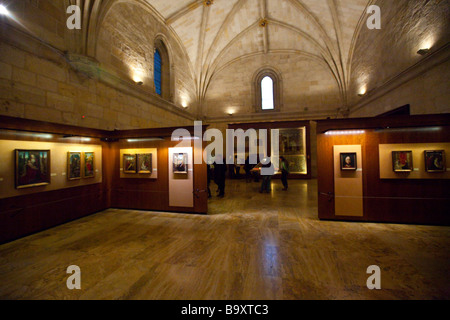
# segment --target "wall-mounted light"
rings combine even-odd
[[[137,81],[136,84],[141,86],[142,84],[143,86],[143,81]]]
[[[418,52],[417,50],[417,54],[424,56],[425,55],[429,53],[430,52],[430,48],[424,48],[420,49]]]
[[[366,95],[367,91],[366,87],[362,87],[359,92],[358,95],[360,97],[364,97],[362,96]]]
[[[5,6],[0,4],[0,15],[10,16],[10,12],[8,10]]]

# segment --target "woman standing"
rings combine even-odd
[[[281,180],[284,187],[282,190],[285,191],[287,191],[288,187],[288,179],[289,169],[289,165],[286,159],[282,156],[280,156],[280,162],[281,176]]]

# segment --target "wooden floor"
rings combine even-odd
[[[247,184],[243,181],[228,181],[225,199],[212,198],[209,205],[210,215],[202,216],[112,209],[0,246],[0,299],[7,299],[197,299],[220,300],[238,299],[263,300],[284,299],[450,299],[450,228],[442,227],[328,222],[322,222],[317,219],[317,187],[314,181],[290,181],[291,186],[288,192],[281,191],[280,181],[274,181],[272,194],[260,194],[256,183]],[[381,290],[368,291],[366,270],[371,264],[381,267]],[[78,265],[81,269],[81,290],[68,290],[66,268],[71,265]]]

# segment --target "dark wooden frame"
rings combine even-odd
[[[83,161],[82,168],[82,177],[85,179],[95,178],[95,168],[96,170],[95,161],[95,152],[83,152],[82,157]],[[86,175],[86,167],[87,163],[86,162],[86,154],[92,154],[93,158],[92,165],[92,175]]]
[[[340,163],[341,171],[356,171],[358,168],[357,153],[353,152],[344,153],[340,153]],[[345,158],[350,155],[354,156],[353,157],[353,159],[354,167],[350,168],[345,168],[344,165],[344,161],[345,163],[344,156]]]
[[[51,151],[49,150],[45,150],[23,149],[16,149],[15,152],[15,185],[16,189],[22,189],[42,186],[49,185],[51,182]],[[27,185],[20,185],[19,180],[20,179],[19,174],[19,153],[22,152],[46,152],[47,154],[47,171],[45,177],[45,182],[29,184]]]
[[[409,151],[392,151],[392,164],[393,170],[394,172],[399,173],[412,172],[414,169],[413,152],[408,150]],[[397,158],[398,157],[394,156],[401,153],[411,154],[410,155],[411,162],[409,164],[409,168],[407,169],[396,169],[396,164],[395,162]]]
[[[130,174],[136,174],[137,172],[137,155],[135,154],[123,154],[122,160],[123,159],[122,163],[123,173]],[[134,166],[135,170],[127,170],[125,166],[126,158],[128,158],[129,157],[133,157],[134,159]]]
[[[67,154],[67,179],[70,181],[78,180],[82,179],[84,165],[83,167],[83,156],[82,152],[73,152],[69,151]],[[71,156],[74,154],[78,154],[80,159],[80,172],[78,177],[71,177]]]
[[[425,150],[424,153],[425,167],[425,171],[429,173],[441,173],[446,171],[446,157],[445,150],[436,150],[430,151],[432,150]],[[428,168],[427,163],[428,163],[428,159],[427,154],[429,153],[441,153],[441,155],[443,163],[443,169],[441,170],[432,170]]]
[[[153,162],[152,157],[153,159],[153,154],[151,153],[148,153],[144,154],[137,154],[137,159],[136,157],[137,163],[137,173],[140,174],[151,174],[153,170]],[[141,170],[140,167],[141,162],[140,159],[144,156],[150,156],[150,166],[149,170]]]

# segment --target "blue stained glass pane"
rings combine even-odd
[[[155,51],[154,60],[154,75],[155,89],[157,94],[160,95],[162,94],[161,84],[162,82],[162,63],[161,56],[158,50]]]

